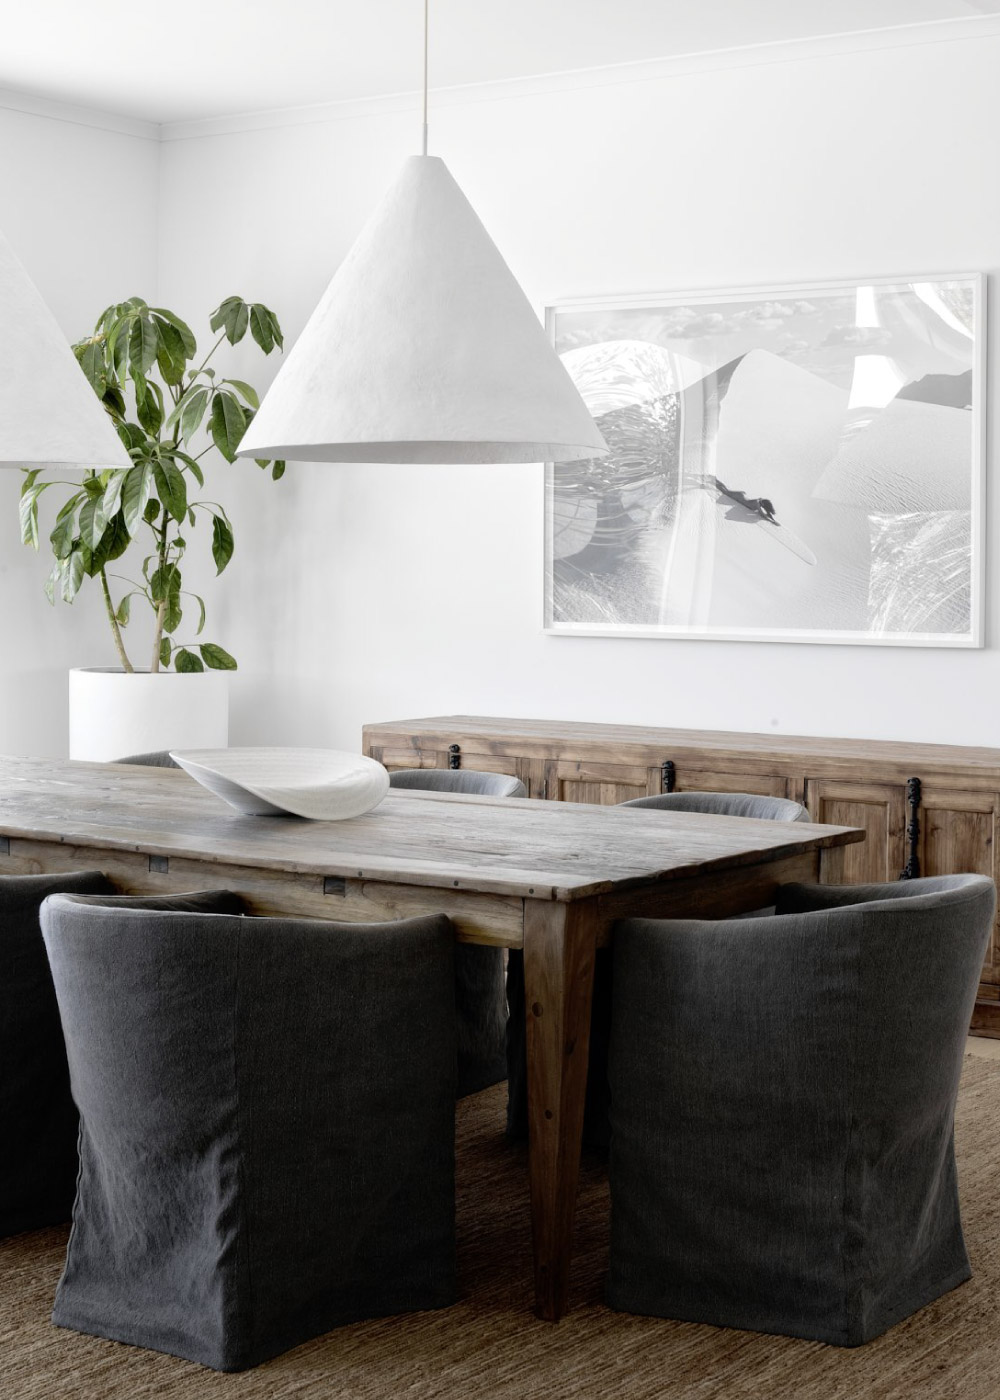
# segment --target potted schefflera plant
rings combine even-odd
[[[211,315],[210,327],[219,337],[202,358],[190,327],[174,313],[134,297],[104,310],[91,335],[73,347],[80,366],[110,415],[133,463],[129,468],[89,471],[77,482],[61,481],[42,469],[26,471],[20,497],[21,539],[38,550],[40,542],[39,507],[62,495],[48,538],[55,559],[45,587],[49,600],[72,603],[89,579],[99,589],[118,666],[75,669],[70,674],[70,757],[103,760],[172,747],[223,747],[228,740],[228,679],[238,663],[225,648],[205,635],[206,609],[202,597],[184,587],[183,568],[190,534],[200,526],[219,574],[235,553],[232,520],[205,479],[204,459],[218,454],[229,464],[259,404],[256,390],[242,379],[221,377],[213,362],[224,341],[234,346],[248,334],[266,356],[283,342],[277,317],[264,305],[229,296]],[[139,613],[146,617],[141,656],[125,635]],[[259,460],[276,481],[283,474],[285,462]]]

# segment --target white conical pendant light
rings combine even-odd
[[[4,236],[0,233],[0,315],[4,329],[0,341],[0,467],[118,468],[131,466],[131,461],[113,426],[77,362],[67,340]]]
[[[323,461],[449,463],[560,461],[604,455],[605,443],[521,289],[442,160],[428,155],[424,155],[410,157],[342,264],[268,392],[239,447],[239,456]]]

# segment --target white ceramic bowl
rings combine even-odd
[[[353,753],[322,749],[263,747],[239,747],[221,749],[171,751],[171,757],[193,778],[241,812],[252,815],[293,815],[325,821],[354,818],[374,808],[390,789],[387,769],[372,759]]]

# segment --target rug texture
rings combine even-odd
[[[974,1278],[871,1343],[853,1352],[805,1341],[612,1313],[601,1302],[607,1262],[608,1204],[605,1163],[591,1156],[583,1166],[570,1310],[557,1326],[533,1317],[525,1149],[505,1141],[503,1085],[459,1103],[458,1203],[460,1302],[447,1310],[351,1325],[243,1374],[221,1375],[173,1358],[59,1330],[48,1319],[65,1247],[66,1229],[51,1229],[0,1241],[0,1395],[6,1400],[377,1400],[465,1400],[474,1397],[526,1400],[661,1400],[776,1400],[998,1400],[1000,1391],[1000,1062],[967,1055],[958,1109],[957,1150],[965,1229]]]

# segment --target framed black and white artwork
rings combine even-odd
[[[607,457],[547,467],[545,627],[562,634],[966,647],[983,646],[985,290],[981,274],[963,274],[569,302],[548,309],[547,323],[553,342],[609,445]]]

